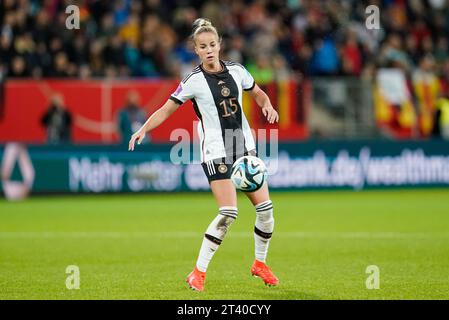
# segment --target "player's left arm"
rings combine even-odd
[[[247,91],[250,95],[262,109],[263,114],[266,118],[269,123],[279,122],[279,116],[277,112],[273,107],[269,98],[265,92],[264,92],[256,83],[252,89]]]

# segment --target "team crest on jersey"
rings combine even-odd
[[[228,169],[226,165],[224,164],[220,164],[218,167],[218,171],[223,174],[227,172]]]
[[[227,97],[230,95],[230,89],[224,86],[223,86],[221,90],[221,92],[222,96]]]

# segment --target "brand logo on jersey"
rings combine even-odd
[[[227,172],[228,169],[226,165],[224,164],[220,164],[218,167],[218,171],[223,174]]]
[[[224,86],[223,86],[221,90],[221,92],[222,96],[227,97],[230,95],[230,89]]]
[[[218,83],[218,85],[221,85],[226,83],[222,80],[221,79]]]

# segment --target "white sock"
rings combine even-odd
[[[237,208],[228,206],[226,207],[220,207],[219,210],[220,212],[217,216],[211,223],[206,231],[205,235],[203,239],[199,254],[196,265],[198,269],[202,272],[206,272],[208,266],[215,252],[219,247],[221,243],[229,229],[230,226],[234,221],[237,217]]]
[[[273,207],[271,200],[268,200],[255,206],[256,210],[256,219],[254,232],[255,246],[255,258],[260,261],[265,263],[268,251],[269,244],[272,234],[274,228]]]

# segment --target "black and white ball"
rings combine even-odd
[[[268,174],[267,169],[264,163],[260,158],[253,156],[243,156],[235,161],[232,167],[231,172],[231,179],[236,188],[239,190],[247,192],[252,192],[256,191],[261,188],[264,183],[267,179]]]

